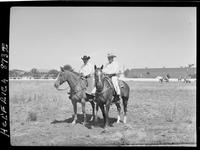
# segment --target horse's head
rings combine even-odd
[[[102,71],[103,67],[103,65],[99,68],[96,67],[96,64],[94,67],[95,70],[94,75],[95,80],[95,84],[97,91],[99,91],[103,90],[103,81],[104,75]]]
[[[57,90],[59,86],[63,84],[66,80],[66,75],[65,71],[63,67],[59,67],[61,68],[61,71],[60,71],[54,84],[54,85]]]

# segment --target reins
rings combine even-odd
[[[110,89],[108,88],[106,89],[104,89],[101,91],[99,93],[97,89],[96,92],[97,94],[101,94],[107,91],[108,90]],[[109,79],[105,79],[107,78],[106,75],[103,79],[104,81],[103,82],[107,80],[108,83],[111,84],[108,80]]]

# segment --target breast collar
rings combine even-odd
[[[104,90],[99,92],[96,90],[96,94],[98,95],[102,94],[108,90],[109,88],[105,89]],[[106,79],[110,85],[111,88],[112,86],[108,78],[106,77],[104,77],[103,81],[104,79],[103,83]]]

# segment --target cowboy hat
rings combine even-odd
[[[90,56],[83,55],[85,56],[81,57],[82,60],[89,60],[90,58]]]
[[[108,53],[107,57],[109,58],[113,58],[117,56],[111,53]]]

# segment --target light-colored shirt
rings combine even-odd
[[[78,72],[84,75],[82,76],[86,76],[94,73],[94,69],[93,65],[88,62],[89,63],[85,64],[82,65],[80,71]]]
[[[118,74],[119,72],[119,66],[117,62],[115,61],[111,62],[113,63],[107,63],[103,69],[103,72],[107,74]]]

